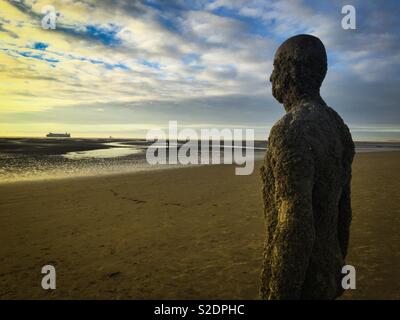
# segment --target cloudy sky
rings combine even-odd
[[[71,132],[73,136],[102,137],[144,137],[148,129],[165,128],[170,120],[178,120],[178,126],[196,128],[254,128],[258,139],[265,139],[271,127],[284,113],[283,108],[272,98],[269,80],[275,50],[286,38],[303,32],[319,36],[328,50],[329,70],[321,91],[325,101],[340,113],[350,127],[355,140],[400,140],[400,0],[375,1],[359,0],[346,1],[294,0],[288,1],[254,0],[133,1],[89,0],[0,0],[0,136],[42,136],[49,132]],[[351,4],[356,8],[357,30],[344,30],[341,26],[341,9],[344,4]],[[42,28],[43,6],[54,5],[58,16],[55,30]]]

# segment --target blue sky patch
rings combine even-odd
[[[157,62],[147,60],[143,59],[139,59],[141,60],[138,60],[138,63],[147,67],[149,67],[153,69],[160,70],[161,68],[161,64]]]
[[[45,50],[47,49],[49,45],[43,42],[35,42],[32,46],[33,49],[40,50]]]
[[[25,57],[36,59],[48,62],[56,63],[60,62],[60,60],[53,58],[49,58],[44,56],[44,54],[39,54],[28,51],[18,51],[18,54]]]
[[[86,35],[90,38],[98,40],[107,46],[116,46],[121,44],[121,40],[117,37],[118,32],[122,29],[121,27],[116,25],[112,23],[110,23],[105,26],[97,25],[87,25],[86,28]]]

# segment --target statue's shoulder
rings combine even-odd
[[[302,125],[300,120],[295,117],[297,116],[292,113],[294,112],[289,112],[283,116],[271,129],[269,137],[269,143],[272,148],[276,147],[279,148],[283,148],[286,146],[292,145],[293,142],[297,140],[302,136],[302,132],[303,128],[300,126]]]
[[[281,118],[281,119],[277,121],[273,127],[271,128],[270,135],[276,135],[284,132],[290,128],[292,124],[293,118],[293,116],[291,112],[287,113]]]
[[[298,106],[285,114],[271,129],[269,140],[272,144],[289,146],[287,145],[306,144],[309,139],[320,129],[321,120],[326,116],[326,111],[322,110],[321,106],[313,103],[305,103]]]
[[[271,135],[277,135],[288,134],[302,131],[301,130],[304,125],[304,121],[307,120],[307,112],[301,109],[297,109],[286,113],[272,128],[270,132]]]

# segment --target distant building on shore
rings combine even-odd
[[[51,132],[47,134],[46,137],[60,137],[69,138],[71,137],[70,133],[51,133]]]

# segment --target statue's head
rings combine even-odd
[[[272,85],[272,92],[274,97],[287,108],[297,101],[319,97],[319,91],[327,71],[327,57],[324,45],[319,38],[309,35],[298,35],[288,39],[280,46],[276,52],[274,60],[274,68],[270,78]]]

